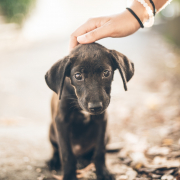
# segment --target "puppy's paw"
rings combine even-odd
[[[56,170],[56,171],[60,170],[61,165],[60,162],[59,158],[54,158],[50,159],[50,160],[46,162],[49,169],[50,170]]]
[[[110,173],[106,168],[105,170],[103,170],[102,174],[98,174],[97,177],[98,180],[115,180],[115,179],[114,175]]]

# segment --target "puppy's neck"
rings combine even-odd
[[[88,111],[82,110],[79,112],[82,113],[84,117],[84,121],[82,122],[87,123],[90,121],[90,116],[91,118],[90,113],[86,112]]]

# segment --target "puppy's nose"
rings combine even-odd
[[[96,112],[101,111],[103,106],[102,103],[103,102],[94,102],[96,103],[89,102],[88,105],[89,110],[92,112]]]

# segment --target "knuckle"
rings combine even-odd
[[[83,35],[85,36],[85,39],[89,39],[89,35],[87,34]]]
[[[91,38],[95,37],[95,31],[93,31],[89,34]]]
[[[88,37],[85,37],[89,40],[94,41],[95,39],[95,32],[92,32],[86,35]]]

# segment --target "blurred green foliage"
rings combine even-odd
[[[159,13],[160,16],[163,21],[164,22],[155,27],[166,39],[169,42],[177,46],[178,47],[180,47],[180,0],[173,0],[166,8]],[[169,11],[168,9],[169,7]]]
[[[4,16],[6,21],[9,23],[13,22],[14,23],[18,23],[16,24],[22,25],[23,22],[25,18],[29,13],[35,5],[36,0],[0,0],[0,13]]]

